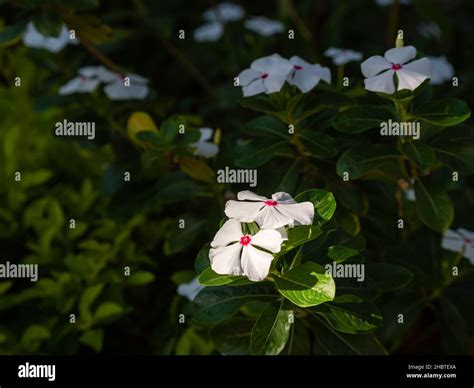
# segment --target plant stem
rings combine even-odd
[[[344,69],[345,69],[344,65],[339,65],[338,68],[338,72],[337,85],[338,89],[342,89],[343,87]]]
[[[399,14],[399,2],[398,0],[394,0],[393,4],[390,7],[388,24],[387,25],[386,48],[390,48],[394,46],[394,42],[396,38],[396,29],[398,24]]]

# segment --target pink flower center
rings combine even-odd
[[[267,206],[277,206],[278,204],[278,202],[273,200],[268,200],[263,203]]]
[[[464,238],[464,243],[469,245],[473,242],[469,239],[467,238]]]
[[[243,236],[242,236],[240,240],[240,244],[244,246],[245,246],[249,245],[251,241],[251,237],[247,235]]]
[[[392,70],[396,71],[401,69],[402,67],[402,65],[398,64],[392,64]]]
[[[265,79],[269,76],[268,73],[262,73],[260,77],[261,79]]]
[[[304,68],[302,66],[298,65],[294,65],[294,69],[297,70],[301,70]]]

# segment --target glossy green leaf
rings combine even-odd
[[[315,208],[315,218],[321,222],[327,221],[331,219],[335,211],[337,206],[336,201],[332,193],[324,190],[318,189],[311,189],[298,194],[295,198],[296,201],[301,203],[307,201],[312,202]]]
[[[389,119],[394,119],[393,112],[386,108],[387,107],[372,105],[363,105],[359,106],[356,106],[340,111],[334,118],[332,122],[334,128],[340,131],[348,133],[360,133],[373,128],[380,128],[380,123]]]
[[[430,147],[420,142],[412,141],[403,144],[401,148],[403,153],[417,166],[422,170],[426,170],[432,167],[436,162],[436,156],[434,150]]]
[[[413,114],[415,116],[419,119],[428,123],[441,126],[451,126],[459,124],[468,119],[471,113],[469,108],[464,101],[457,99],[449,98],[449,99],[433,101],[420,106]]]
[[[437,231],[442,232],[450,226],[454,217],[454,212],[453,205],[448,195],[444,192],[435,187],[427,186],[418,179],[415,185],[416,201],[417,210],[420,218],[423,222],[426,225],[432,229]]]

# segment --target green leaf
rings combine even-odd
[[[457,99],[450,98],[443,100],[433,101],[423,105],[416,109],[413,115],[417,118],[428,123],[441,126],[451,126],[459,124],[468,119],[471,113],[469,108],[465,102]]]
[[[214,327],[211,331],[211,338],[217,350],[223,355],[247,355],[251,354],[250,347],[250,340],[253,326],[255,321],[248,318],[236,317]]]
[[[422,143],[416,142],[408,142],[403,144],[401,148],[402,152],[417,166],[422,170],[427,170],[432,167],[436,162],[436,156],[434,150],[430,147]]]
[[[342,154],[337,163],[337,172],[339,176],[343,176],[346,171],[349,175],[349,179],[357,179],[371,172],[388,170],[388,168],[393,169],[393,163],[397,166],[396,162],[399,156],[400,156],[393,147],[388,145],[376,144],[369,147],[365,145],[361,146],[357,146],[349,150]]]
[[[251,339],[251,350],[254,355],[278,355],[284,349],[289,337],[292,321],[291,317],[293,313],[287,301],[283,300],[269,303],[258,318],[252,330]]]
[[[322,316],[331,326],[331,327],[340,332],[351,334],[364,333],[371,332],[382,325],[382,317],[380,312],[375,305],[369,302],[362,303],[340,304],[328,303],[312,308],[315,313]]]
[[[210,266],[209,256],[210,244],[205,244],[201,250],[199,252],[195,260],[194,266],[197,273],[200,274],[207,268],[211,267]]]
[[[288,239],[284,243],[281,250],[278,255],[282,255],[297,247],[314,239],[320,236],[323,232],[319,227],[315,226],[307,225],[295,227],[289,230],[288,235]]]
[[[94,315],[94,321],[98,321],[107,320],[111,318],[114,318],[124,313],[124,309],[118,304],[114,302],[105,302],[100,305],[97,309]]]
[[[290,270],[283,276],[275,275],[274,280],[279,292],[288,299],[298,306],[303,307],[308,307],[317,305],[328,301],[332,301],[335,295],[335,283],[331,276],[325,272],[324,268],[317,264],[312,262],[307,262],[299,266]]]
[[[264,283],[232,287],[225,286],[217,287],[205,287],[196,297],[193,304],[194,309],[194,313],[193,317],[195,321],[205,324],[210,324],[223,321],[235,315],[244,304],[253,301],[265,301],[269,302],[276,298],[276,294],[272,294],[272,288],[265,284]]]
[[[93,349],[96,353],[98,353],[102,350],[103,344],[103,336],[104,334],[103,329],[92,329],[94,330],[89,330],[85,331],[79,339],[79,343],[80,342],[88,346]]]
[[[337,204],[335,199],[332,193],[324,190],[316,189],[310,189],[299,194],[294,198],[298,202],[305,202],[307,201],[312,202],[315,208],[315,217],[318,221],[323,222],[327,221],[331,219],[336,209]]]
[[[138,272],[132,274],[126,281],[127,285],[134,286],[139,286],[143,285],[148,284],[154,281],[155,277],[156,276],[152,273],[148,271],[136,271]]]
[[[79,311],[81,319],[85,321],[89,321],[92,317],[92,314],[90,310],[91,306],[97,298],[102,291],[105,285],[104,283],[100,283],[95,285],[91,286],[85,289],[80,298],[79,303]]]
[[[22,346],[28,349],[33,349],[37,347],[39,343],[51,337],[51,333],[45,326],[33,324],[28,327],[23,333],[20,341]]]
[[[288,151],[287,141],[275,142],[269,141],[266,139],[261,139],[259,140],[252,140],[237,146],[234,152],[234,162],[238,167],[251,168],[260,167],[272,159],[279,154]]]
[[[394,291],[405,287],[410,283],[414,276],[412,272],[401,266],[395,264],[383,263],[373,263],[366,266],[366,277],[369,278],[369,286],[384,291]]]
[[[221,275],[216,273],[209,267],[200,274],[199,279],[199,284],[206,286],[220,286],[229,284],[236,280],[241,279],[247,279],[240,276],[225,275]]]
[[[26,26],[26,22],[22,22],[12,25],[8,26],[4,28],[0,32],[0,47],[4,47],[15,43],[20,40],[25,30]]]
[[[453,205],[449,197],[445,192],[433,187],[426,186],[418,179],[415,185],[416,200],[417,199],[416,203],[418,214],[423,223],[432,229],[441,232],[447,229],[452,223],[454,216],[454,212]]]
[[[333,157],[338,154],[338,148],[337,141],[332,137],[324,133],[317,133],[319,132],[305,130],[298,134],[298,135],[307,151],[307,155],[316,159],[325,159]]]
[[[456,144],[449,143],[435,147],[436,156],[449,167],[449,168],[462,174],[474,174],[474,146],[470,144]]]
[[[356,106],[340,111],[333,119],[332,124],[334,128],[342,132],[351,133],[360,133],[373,128],[380,128],[380,123],[389,119],[395,119],[392,111],[382,106],[370,105],[363,105],[361,106]]]
[[[310,324],[316,340],[318,349],[320,354],[331,355],[387,355],[387,351],[379,341],[373,334],[360,334],[356,335],[352,334],[341,333],[337,331],[319,317],[314,312],[310,311],[311,315]]]
[[[288,140],[290,136],[288,132],[289,128],[283,123],[275,117],[262,116],[252,120],[245,124],[244,131],[254,136],[271,136],[276,137],[282,139]]]
[[[332,246],[328,248],[327,256],[335,262],[340,263],[352,257],[359,255],[358,251],[354,249],[342,246]]]
[[[45,10],[37,14],[33,18],[33,23],[37,30],[43,35],[47,37],[58,37],[61,31],[62,23],[58,16],[53,12],[49,12]]]

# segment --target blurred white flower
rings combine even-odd
[[[384,57],[380,56],[373,56],[364,61],[361,65],[362,72],[365,77],[365,88],[370,91],[391,94],[395,93],[395,82],[394,77],[396,73],[398,81],[397,91],[407,89],[412,91],[416,89],[420,84],[431,76],[431,65],[428,58],[423,58],[412,61],[416,56],[416,49],[412,46],[405,46],[407,47],[393,48],[386,51]]]
[[[213,132],[212,128],[200,128],[201,137],[198,142],[192,144],[190,145],[197,148],[194,152],[194,155],[198,156],[202,156],[206,158],[211,158],[215,156],[219,151],[219,146],[211,141],[207,141],[212,138]]]
[[[200,291],[204,288],[199,282],[198,277],[195,277],[193,280],[188,283],[184,283],[179,285],[177,289],[177,293],[181,296],[185,297],[190,301],[192,302]]]
[[[287,82],[291,85],[295,85],[301,92],[305,93],[311,90],[318,84],[320,80],[324,80],[327,84],[331,82],[331,74],[329,68],[323,67],[318,64],[311,64],[296,56],[292,56],[289,61],[294,66],[287,78]]]
[[[252,96],[257,94],[264,93],[268,94],[280,91],[283,86],[288,75],[293,68],[293,65],[286,59],[277,54],[273,54],[253,61],[249,69],[242,71],[238,76],[240,85],[242,88],[244,97]]]
[[[108,98],[112,100],[122,100],[137,99],[141,100],[146,98],[149,92],[148,81],[146,78],[136,74],[130,73],[123,76],[114,73],[114,79],[112,80],[104,87],[104,91]]]
[[[273,194],[271,199],[258,195],[250,191],[242,191],[237,194],[238,201],[230,200],[226,203],[225,210],[225,214],[230,218],[234,218],[242,222],[255,222],[263,229],[277,229],[287,225],[291,227],[299,225],[311,225],[314,217],[314,205],[310,202],[297,203],[288,193],[280,192]]]
[[[452,230],[448,230],[444,233],[441,244],[442,248],[452,251],[456,252],[460,252],[464,250],[463,255],[466,258],[474,265],[474,233],[462,228],[458,228],[457,231]]]
[[[344,65],[352,61],[360,61],[362,58],[362,53],[349,49],[345,49],[330,47],[325,51],[324,56],[332,58],[334,64],[338,66],[340,65]]]
[[[235,219],[229,219],[216,234],[211,244],[209,256],[211,267],[216,273],[226,275],[243,275],[253,281],[260,281],[265,279],[268,275],[271,263],[273,259],[273,255],[260,249],[262,248],[273,253],[278,253],[284,240],[278,231],[274,230],[261,230],[254,235],[245,235],[242,231],[241,223]]]
[[[380,6],[388,6],[393,4],[395,0],[375,0],[376,4]],[[399,4],[406,5],[407,5],[411,4],[411,0],[398,0]]]
[[[431,77],[431,81],[430,79],[431,84],[437,85],[441,84],[446,81],[451,81],[454,75],[454,69],[452,65],[448,62],[445,56],[441,56],[439,57],[428,57],[431,63],[432,68]]]
[[[77,44],[79,40],[75,39],[70,39],[69,31],[64,24],[62,25],[60,33],[57,37],[51,36],[45,36],[38,31],[34,25],[33,22],[29,22],[23,35],[23,43],[28,47],[47,50],[51,52],[56,53],[60,51],[69,44]]]
[[[228,22],[237,21],[242,19],[245,13],[244,9],[239,5],[232,3],[228,2],[224,2],[219,4],[215,7],[208,10],[204,12],[203,16],[206,21],[213,22]]]
[[[111,72],[102,66],[88,66],[82,68],[78,70],[79,75],[69,81],[64,85],[60,87],[59,92],[60,95],[67,95],[77,93],[90,93],[94,91],[98,87],[100,83],[105,81],[109,81],[112,79],[109,77],[115,77],[114,73]]]
[[[194,30],[193,36],[195,41],[200,42],[212,42],[216,41],[223,35],[224,29],[223,25],[218,22],[210,22],[203,25]]]
[[[284,24],[282,22],[265,18],[267,17],[254,16],[246,20],[244,24],[246,28],[255,32],[263,36],[268,37],[276,34],[281,33],[285,30]]]
[[[429,39],[430,38],[440,38],[442,33],[440,28],[439,25],[433,22],[428,22],[430,23],[421,23],[418,27],[417,29],[419,34],[424,37]]]

